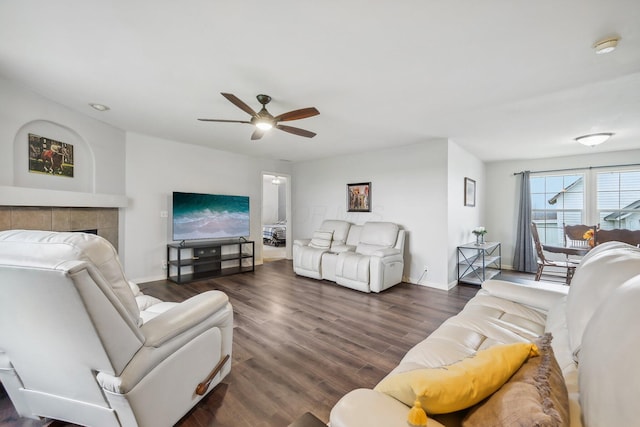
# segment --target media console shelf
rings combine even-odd
[[[228,240],[226,241],[217,241],[185,243],[172,243],[167,245],[167,279],[180,284],[202,279],[246,272],[255,271],[255,260],[254,255],[255,245],[253,241],[239,240]]]

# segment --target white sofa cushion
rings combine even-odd
[[[485,291],[480,291],[477,296],[470,300],[459,314],[448,319],[423,341],[417,344],[407,352],[397,367],[387,375],[391,375],[419,368],[435,368],[454,363],[473,354],[477,351],[498,344],[531,341],[543,334],[546,319],[544,313],[521,304],[491,295]]]
[[[398,224],[387,222],[366,222],[363,226],[360,235],[360,239],[355,252],[365,255],[371,255],[377,250],[394,247],[398,238],[399,228]]]
[[[319,230],[314,232],[311,241],[309,242],[309,246],[318,249],[330,250],[329,249],[332,243],[332,239],[334,232],[332,231],[323,231]]]
[[[635,329],[640,322],[640,311],[637,306],[640,299],[640,276],[636,276],[615,290],[597,310],[589,322],[583,337],[579,371],[580,399],[586,426],[627,426],[638,425],[639,420],[638,399],[640,395],[640,369],[638,369],[638,355],[640,351],[640,336]]]
[[[369,283],[370,275],[370,259],[368,256],[364,256],[351,252],[340,253],[338,260],[336,270],[339,276],[357,281],[363,283]]]
[[[324,220],[320,226],[320,230],[325,231],[332,231],[333,233],[332,239],[334,244],[339,245],[345,244],[351,225],[349,222],[341,220]]]
[[[607,299],[610,294],[629,279],[640,274],[640,249],[628,245],[622,246],[613,245],[603,248],[595,248],[593,253],[583,259],[571,282],[571,289],[567,298],[567,322],[571,347],[575,360],[579,362],[579,356],[583,335],[589,321],[602,302]]]

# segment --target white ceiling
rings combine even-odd
[[[72,109],[122,129],[173,140],[259,156],[298,161],[423,142],[435,137],[447,137],[485,161],[550,157],[640,148],[640,0],[341,0],[234,0],[55,0],[1,0],[0,5],[0,74]],[[247,124],[199,122],[197,117],[246,120],[250,117],[219,94],[230,91],[258,111],[257,94],[264,93],[274,97],[268,108],[273,115],[304,107],[316,106],[320,116],[285,123],[318,133],[312,140],[275,130],[259,141],[249,141],[253,129]],[[573,142],[573,137],[594,132],[615,132],[616,136],[601,146],[592,149]],[[618,49],[609,55],[595,55],[592,45],[609,34],[622,37]],[[106,104],[112,109],[102,114],[89,108],[90,101]]]

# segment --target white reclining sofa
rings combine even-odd
[[[11,230],[0,233],[0,380],[20,416],[37,419],[44,417],[87,426],[172,426],[221,381],[231,370],[233,312],[227,296],[219,291],[204,292],[181,303],[168,303],[142,293],[137,286],[126,279],[115,249],[106,239],[90,234]]]
[[[585,427],[640,426],[640,365],[637,358],[640,353],[640,334],[637,329],[640,324],[640,249],[623,243],[611,242],[596,247],[585,256],[577,270],[570,286],[537,282],[521,284],[497,280],[486,281],[475,297],[470,300],[459,314],[447,320],[427,338],[410,349],[397,366],[373,389],[357,389],[348,393],[333,407],[330,417],[330,427],[406,427],[412,401],[402,403],[387,385],[398,386],[397,379],[413,381],[418,373],[425,368],[438,368],[427,372],[444,372],[442,366],[460,364],[480,354],[481,350],[495,350],[498,345],[534,341],[544,334],[551,339],[550,351],[535,370],[528,370],[529,361],[522,365],[510,379],[493,394],[470,408],[451,414],[428,414],[428,426],[457,425],[467,426],[532,425]],[[512,393],[528,385],[536,385],[528,398]],[[411,400],[415,389],[403,385]],[[545,382],[545,378],[554,378],[558,379],[553,386]]]
[[[333,281],[340,285],[364,292],[380,292],[401,282],[404,268],[404,248],[405,232],[396,224],[389,222],[367,222],[362,225],[356,225],[340,220],[325,220],[311,239],[298,239],[294,241],[293,252],[293,266],[296,274],[316,279]]]

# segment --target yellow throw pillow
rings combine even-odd
[[[498,345],[479,351],[474,355],[453,364],[437,368],[430,368],[418,369],[393,375],[383,379],[374,389],[389,395],[409,406],[420,406],[426,413],[437,414],[447,413],[465,409],[478,403],[499,389],[520,367],[529,357],[539,355],[537,347],[532,342]]]

